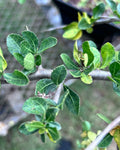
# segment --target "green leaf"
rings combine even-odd
[[[56,128],[49,128],[51,127],[47,128],[47,134],[49,138],[51,141],[56,143],[60,138],[59,132],[58,132]]]
[[[2,73],[7,67],[7,63],[3,55],[2,50],[0,47],[0,73]]]
[[[41,55],[36,55],[35,58],[35,63],[37,66],[41,65]]]
[[[81,71],[79,70],[76,70],[68,72],[74,77],[76,78],[81,77]]]
[[[65,100],[65,103],[69,111],[70,111],[74,114],[78,114],[79,113],[80,105],[80,100],[78,95],[66,86],[64,86],[64,91],[67,91],[68,89],[69,92]]]
[[[27,1],[25,0],[19,0],[17,1],[21,4],[23,4]]]
[[[50,48],[55,46],[57,43],[57,39],[54,37],[49,37],[45,39],[41,42],[40,46],[40,50],[39,48],[38,53],[41,53],[46,50]]]
[[[23,123],[19,126],[19,132],[25,135],[29,135],[34,133],[38,131],[37,130],[33,132],[29,132],[26,127],[25,125],[26,123],[27,122]]]
[[[81,81],[85,83],[86,84],[91,84],[93,81],[92,77],[90,75],[86,75],[83,71],[81,74]]]
[[[100,3],[100,4],[96,6],[93,10],[93,15],[94,19],[98,19],[104,12],[105,11],[105,7],[104,3]]]
[[[9,52],[13,55],[15,53],[21,53],[21,50],[20,43],[24,40],[20,35],[16,34],[10,34],[9,36],[8,34],[7,41],[7,45]]]
[[[14,53],[13,55],[18,62],[23,66],[24,66],[24,57],[19,53]]]
[[[102,114],[98,113],[97,112],[97,116],[103,120],[107,123],[109,123],[107,124],[111,123],[111,120]]]
[[[45,134],[41,134],[41,140],[44,144],[45,142]]]
[[[92,47],[90,47],[90,49],[94,56],[93,63],[94,65],[94,69],[98,68],[100,65],[100,53],[96,48]]]
[[[91,131],[88,131],[88,138],[92,141],[94,141],[96,139],[97,135],[97,134]]]
[[[51,127],[49,128],[56,128],[58,131],[61,130],[61,125],[57,122],[56,122],[50,121],[52,122],[48,122],[46,126],[47,128]]]
[[[33,70],[35,63],[34,57],[33,54],[29,53],[25,56],[24,61],[24,68],[27,70]]]
[[[66,92],[64,92],[63,96],[62,94],[58,102],[58,107],[63,110],[63,107],[67,97],[69,93],[69,90],[66,90]]]
[[[114,139],[117,144],[117,145],[120,150],[120,128],[118,129],[116,129],[114,135],[113,134]]]
[[[85,131],[90,131],[91,130],[91,126],[90,122],[86,121],[83,121],[82,124],[82,130]]]
[[[32,50],[33,48],[35,54],[37,52],[38,44],[38,38],[37,37],[33,32],[29,31],[23,31],[22,34],[23,38],[28,42],[31,47]]]
[[[29,80],[27,76],[21,72],[17,70],[16,70],[12,73],[4,73],[3,75],[6,81],[11,84],[19,86],[24,86],[28,84],[29,82]]]
[[[80,38],[82,35],[82,31],[78,28],[72,28],[74,29],[70,29],[64,32],[63,37],[64,38],[72,40],[76,40]],[[77,38],[76,39],[76,37],[77,37]]]
[[[48,107],[48,106],[44,100],[43,98],[35,97],[30,97],[30,98],[26,100],[23,106],[23,110],[28,113],[30,114],[43,115],[44,116],[46,111]]]
[[[82,18],[79,23],[78,26],[80,30],[85,30],[91,27],[91,25],[87,20],[86,18]]]
[[[42,123],[38,121],[31,121],[33,122],[29,122],[25,123],[25,126],[28,132],[33,132],[37,130],[45,127],[46,126]]]
[[[76,66],[76,65],[67,54],[63,53],[60,55],[60,56],[64,63],[68,69],[77,70],[80,68]]]
[[[36,85],[35,95],[39,94],[37,93],[41,93],[50,94],[48,93],[52,92],[56,90],[56,86],[51,79],[42,79],[38,81]]]
[[[112,0],[106,0],[106,1],[114,13],[115,10],[116,12],[117,7],[116,3]]]
[[[57,106],[56,102],[55,102],[51,99],[47,99],[49,98],[43,100],[49,105],[52,106]]]
[[[52,108],[47,109],[46,116],[46,121],[50,122],[48,121],[54,121],[59,111],[59,109],[54,107],[50,107]]]
[[[115,50],[113,46],[113,45],[108,42],[102,46],[101,51],[101,55],[103,60],[101,68],[102,69],[106,68],[110,63],[115,55]]]
[[[113,89],[115,93],[119,96],[120,96],[120,85],[117,84],[113,82]]]
[[[112,76],[115,81],[119,84],[120,84],[120,63],[116,62],[114,62],[110,65],[109,69]]]
[[[87,66],[88,66],[93,62],[94,58],[94,56],[90,49],[90,45],[89,41],[85,41],[82,45],[83,51],[83,53],[88,55],[88,59]]]
[[[80,60],[81,54],[79,50],[78,51],[77,40],[74,45],[73,56],[75,60],[78,64],[80,64]]]
[[[51,75],[51,78],[53,82],[57,85],[58,85],[64,81],[66,77],[67,73],[66,69],[64,65],[59,65],[61,66],[56,67],[53,71]]]
[[[34,53],[34,48],[33,50],[28,41],[23,40],[20,44],[21,50],[21,54],[24,56],[29,53],[35,54]]]
[[[88,42],[90,47],[93,47],[97,49],[97,45],[92,41],[89,40]]]
[[[99,144],[98,147],[103,148],[108,147],[111,142],[112,142],[113,136],[112,136],[108,133],[104,138]]]

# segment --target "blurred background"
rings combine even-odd
[[[112,88],[112,83],[103,81],[94,81],[92,85],[85,85],[80,81],[74,82],[70,87],[80,96],[80,116],[76,116],[72,115],[64,106],[64,110],[58,115],[57,119],[62,125],[61,135],[62,139],[56,143],[51,143],[47,138],[47,142],[45,144],[41,143],[40,138],[38,134],[27,136],[25,136],[19,133],[18,128],[21,122],[28,120],[32,120],[33,116],[29,116],[22,111],[22,106],[25,100],[31,96],[33,96],[35,87],[36,81],[32,81],[28,86],[22,87],[18,87],[6,84],[1,86],[0,93],[0,150],[63,150],[79,150],[75,141],[80,140],[81,128],[81,121],[80,117],[81,116],[86,120],[90,121],[92,125],[92,130],[95,131],[102,129],[107,125],[97,117],[95,113],[104,113],[108,118],[113,119],[119,115],[120,100],[118,96],[114,92]],[[21,5],[15,0],[0,0],[0,45],[3,51],[4,55],[7,61],[8,65],[6,72],[12,72],[15,68],[19,68],[21,67],[12,56],[8,51],[6,45],[6,38],[8,34],[12,33],[16,33],[20,34],[24,30],[26,30],[26,26],[38,36],[39,42],[46,37],[51,36],[55,36],[58,40],[58,44],[54,48],[50,49],[46,52],[44,52],[42,57],[43,67],[48,68],[53,68],[62,63],[59,56],[63,52],[67,53],[72,58],[73,42],[62,38],[62,30],[57,30],[46,32],[45,30],[56,26],[60,26],[61,21],[60,14],[55,5],[49,0],[27,0],[25,4]],[[81,43],[83,41],[90,38],[85,35],[79,42]],[[109,150],[114,148],[114,142],[111,148],[110,146]]]

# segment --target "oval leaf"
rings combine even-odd
[[[23,110],[28,113],[33,114],[40,115],[44,115],[46,111],[46,110],[48,107],[46,103],[43,98],[36,97],[32,97],[27,100],[25,102],[23,106]]]
[[[19,35],[17,34],[10,34],[9,36],[8,34],[7,41],[7,45],[8,49],[11,54],[17,53],[21,53],[21,49],[20,44],[24,39]]]
[[[69,110],[70,111],[74,114],[78,114],[79,113],[80,105],[80,100],[78,95],[66,86],[64,86],[64,90],[67,91],[68,89],[69,92],[65,100],[65,103],[66,105]]]
[[[24,86],[28,84],[29,82],[29,80],[27,76],[21,72],[17,70],[16,70],[12,73],[4,73],[3,75],[6,81],[11,84],[19,86]]]
[[[102,46],[101,51],[101,55],[103,60],[102,63],[101,69],[103,69],[107,67],[109,65],[113,58],[115,54],[115,50],[113,46],[113,45],[108,42]]]
[[[37,94],[42,93],[49,94],[49,92],[52,92],[56,90],[56,86],[51,79],[42,79],[38,81],[36,85],[35,95],[39,95]]]
[[[105,11],[105,7],[104,3],[100,3],[100,4],[96,6],[93,10],[93,15],[94,19],[98,19],[104,12]]]
[[[65,78],[67,74],[67,73],[66,69],[64,65],[62,65],[57,67],[56,67],[53,71],[51,75],[51,78],[53,82],[57,85],[58,85],[63,82],[63,81]]]
[[[76,66],[76,65],[67,54],[63,53],[59,56],[62,58],[62,59],[64,63],[68,69],[77,70],[80,68]]]
[[[24,61],[24,68],[27,70],[32,70],[34,67],[35,63],[34,56],[30,53],[29,53],[25,56]]]
[[[52,47],[56,45],[57,43],[57,39],[53,37],[49,37],[45,39],[41,42],[40,46],[40,50],[39,48],[38,53],[40,53],[46,50],[47,49]]]
[[[35,54],[37,52],[38,44],[38,38],[37,37],[33,32],[29,31],[23,31],[22,34],[23,38],[28,42],[31,47],[32,50],[33,48]]]

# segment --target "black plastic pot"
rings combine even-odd
[[[101,47],[102,44],[108,41],[108,42],[112,42],[113,36],[120,36],[120,27],[117,26],[111,23],[107,24],[105,24],[95,25],[93,28],[94,30],[92,34],[88,34],[86,31],[85,33],[89,35],[87,36],[90,36],[98,46],[99,47]],[[77,21],[78,16],[77,14],[79,11],[82,15],[83,10],[82,9],[78,9],[74,7],[70,4],[64,2],[60,0],[52,0],[59,10],[61,15],[63,25],[64,24],[68,24],[74,21]],[[88,13],[89,16],[92,16],[90,15],[92,14]]]

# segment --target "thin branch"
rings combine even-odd
[[[93,150],[101,141],[108,133],[120,123],[120,116],[119,116],[107,126],[96,139],[84,150]]]
[[[30,76],[29,77],[30,81],[39,80],[45,78],[50,78],[51,76],[52,70],[51,69],[47,69],[41,68],[43,69],[40,69],[34,74]],[[93,78],[95,80],[102,80],[111,81],[107,78],[112,76],[111,75],[110,72],[106,71],[99,70],[95,70],[90,73],[90,74]],[[81,78],[76,78],[72,77],[68,72],[66,79],[66,80],[69,79],[79,79]],[[0,80],[1,84],[9,84],[3,79]]]
[[[109,23],[116,22],[120,22],[120,19],[116,17],[101,17],[100,19],[95,22],[95,24],[100,24]]]

